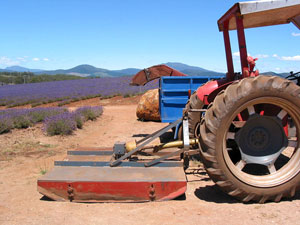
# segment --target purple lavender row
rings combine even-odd
[[[71,100],[77,100],[101,96],[103,97],[117,95],[133,95],[138,93],[142,93],[150,89],[157,88],[159,83],[156,81],[148,83],[147,85],[142,87],[130,86],[131,77],[118,77],[116,78],[99,78],[91,79],[71,80],[36,83],[0,86],[0,105],[13,106],[28,104],[38,105],[56,101]]]
[[[12,109],[0,110],[0,134],[8,132],[14,128],[19,128],[17,129],[26,128],[32,126],[37,123],[43,122],[43,130],[49,135],[55,135],[59,134],[66,135],[71,134],[74,130],[78,128],[82,128],[83,124],[88,120],[94,120],[98,117],[103,113],[103,108],[100,106],[96,107],[79,107],[75,112],[70,112],[65,108],[54,107],[48,108],[21,109]]]

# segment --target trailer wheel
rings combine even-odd
[[[201,136],[199,140],[200,154],[206,170],[213,181],[226,193],[244,202],[253,201],[263,203],[268,200],[278,202],[284,197],[293,197],[300,184],[300,87],[290,81],[277,77],[260,76],[253,78],[247,78],[232,84],[224,91],[220,92],[208,109],[200,125]],[[287,130],[289,130],[289,135],[286,135]]]
[[[184,114],[186,111],[188,116],[189,128],[189,137],[192,138],[199,138],[200,131],[200,127],[201,113],[199,112],[188,112],[191,109],[202,109],[204,105],[204,103],[199,99],[198,98],[196,90],[191,96],[186,105],[184,110]],[[178,136],[181,141],[183,137],[182,134],[182,127],[180,127],[179,130]]]

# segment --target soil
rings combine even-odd
[[[89,105],[104,105],[104,114],[94,122],[87,122],[81,130],[77,130],[73,135],[65,137],[61,136],[48,137],[42,132],[40,124],[24,130],[14,130],[9,134],[0,135],[0,224],[131,224],[246,224],[299,224],[300,214],[300,196],[298,192],[292,200],[283,200],[279,203],[254,204],[256,203],[243,204],[221,192],[208,177],[202,167],[189,170],[187,176],[188,186],[185,198],[164,202],[134,203],[77,203],[49,201],[36,191],[36,182],[38,177],[52,168],[55,160],[62,160],[68,150],[83,146],[97,147],[102,146],[111,146],[117,141],[128,141],[142,135],[151,133],[166,125],[158,122],[142,122],[137,120],[135,113],[138,97],[128,98],[116,97],[112,99],[101,100],[97,98],[73,103],[66,106],[72,109],[80,106]]]

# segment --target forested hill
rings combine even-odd
[[[37,75],[31,72],[0,72],[0,85],[9,84],[15,84],[32,83],[36,83],[52,81],[70,80],[81,79],[86,79],[83,77],[72,75],[58,74],[50,76],[45,74]]]

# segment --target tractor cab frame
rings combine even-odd
[[[232,30],[237,30],[237,34],[239,47],[242,77],[257,76],[258,72],[253,71],[256,59],[248,56],[244,29],[251,28],[275,25],[293,23],[300,30],[300,11],[299,0],[291,0],[287,1],[254,1],[237,3],[224,14],[218,21],[219,31],[223,32],[227,64],[227,80],[234,80],[235,76],[232,55],[229,31]]]

